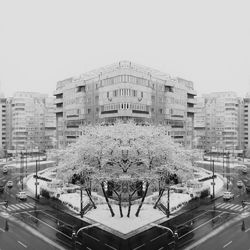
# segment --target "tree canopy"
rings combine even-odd
[[[168,134],[168,129],[163,126],[147,126],[137,125],[132,122],[126,123],[118,122],[113,125],[105,126],[98,125],[93,127],[89,126],[85,127],[81,136],[76,143],[72,143],[65,149],[58,152],[60,161],[59,166],[58,177],[68,181],[74,174],[88,174],[90,178],[99,180],[122,179],[126,175],[133,179],[150,180],[159,178],[159,175],[166,174],[176,174],[181,181],[185,181],[192,178],[193,170],[191,162],[191,155],[180,145],[175,143]]]

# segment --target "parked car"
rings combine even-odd
[[[0,192],[4,192],[4,187],[3,183],[0,183]]]
[[[8,188],[12,188],[13,186],[13,181],[8,181],[6,185]]]
[[[240,180],[238,180],[237,183],[237,187],[239,188],[243,187],[244,183]]]
[[[245,165],[241,165],[241,170],[243,174],[247,174],[247,166]]]
[[[229,200],[234,199],[234,194],[231,192],[228,191],[224,192],[223,196],[223,200]]]
[[[250,180],[248,180],[245,185],[247,193],[248,192],[250,192]]]
[[[6,166],[3,166],[3,173],[6,174],[8,173],[8,166],[4,165]]]
[[[21,191],[22,192],[18,192],[16,195],[16,198],[22,200],[26,200],[27,198],[27,194],[25,192]]]

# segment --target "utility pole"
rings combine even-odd
[[[82,219],[83,217],[83,206],[82,193],[82,187],[81,185],[80,192],[80,215]]]
[[[21,151],[20,162],[20,178],[21,188],[23,191],[23,155]]]
[[[170,214],[170,186],[168,186],[167,193],[168,197],[167,208],[167,218],[169,218]]]
[[[227,191],[229,187],[229,181],[230,169],[229,156],[229,151],[227,154]]]
[[[36,162],[36,176],[35,189],[35,198],[37,198],[37,176],[38,178],[37,173],[37,159]]]
[[[224,147],[223,149],[223,179],[224,177]]]
[[[215,188],[214,175],[214,159],[213,162],[213,185],[212,183],[213,187],[213,199],[215,196]]]
[[[26,178],[27,176],[27,144],[26,146]]]

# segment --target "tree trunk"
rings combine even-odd
[[[119,201],[118,205],[119,203],[120,216],[123,217],[122,209],[121,202],[121,194],[120,194],[115,190],[113,190],[116,194],[118,198]]]
[[[95,210],[97,208],[91,196],[90,190],[89,189],[85,189],[86,192]]]
[[[114,217],[115,213],[114,213],[112,208],[110,204],[106,193],[104,189],[104,184],[102,181],[101,185],[104,196],[108,206],[111,213],[112,217]]]
[[[128,200],[129,204],[128,202],[128,208],[127,217],[130,217],[131,205],[132,195],[129,194],[129,202]]]
[[[146,189],[143,196],[140,204],[135,215],[136,215],[137,218],[139,215],[139,213],[143,204],[144,201],[148,190],[149,184],[147,181],[146,185]]]
[[[156,209],[157,206],[165,190],[163,189],[161,189],[159,193],[159,196],[153,208]]]
[[[138,189],[135,189],[132,194],[129,194],[129,203],[127,217],[130,217],[131,205],[132,198],[135,193]]]

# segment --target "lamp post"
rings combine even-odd
[[[223,149],[223,179],[224,177],[224,147]]]
[[[229,156],[229,152],[228,150],[227,157],[227,191],[229,187],[229,179],[230,169]]]
[[[213,177],[212,175],[213,179],[212,177],[213,181],[212,183],[213,187],[213,199],[215,196],[215,188],[214,175],[214,159],[213,162]]]
[[[82,227],[76,231],[77,230],[73,229],[72,234],[72,239],[73,249],[77,248],[76,247],[76,240],[79,232],[85,229],[86,229],[98,226],[101,224],[97,223],[94,223],[94,224]]]
[[[23,191],[23,154],[21,150],[20,163],[20,178],[21,188]]]
[[[37,171],[37,159],[36,162],[36,175],[34,176],[36,176],[35,189],[35,197],[37,200],[37,188],[38,184],[37,179],[38,176],[37,175],[38,174]]]
[[[171,232],[172,236],[174,239],[175,249],[176,249],[179,237],[178,236],[178,232],[176,231],[174,231],[169,228],[165,226],[160,225],[155,223],[150,223],[151,226],[153,226],[167,230],[170,232]]]
[[[167,205],[167,218],[169,218],[170,214],[170,186],[168,186],[167,192],[168,196]]]

